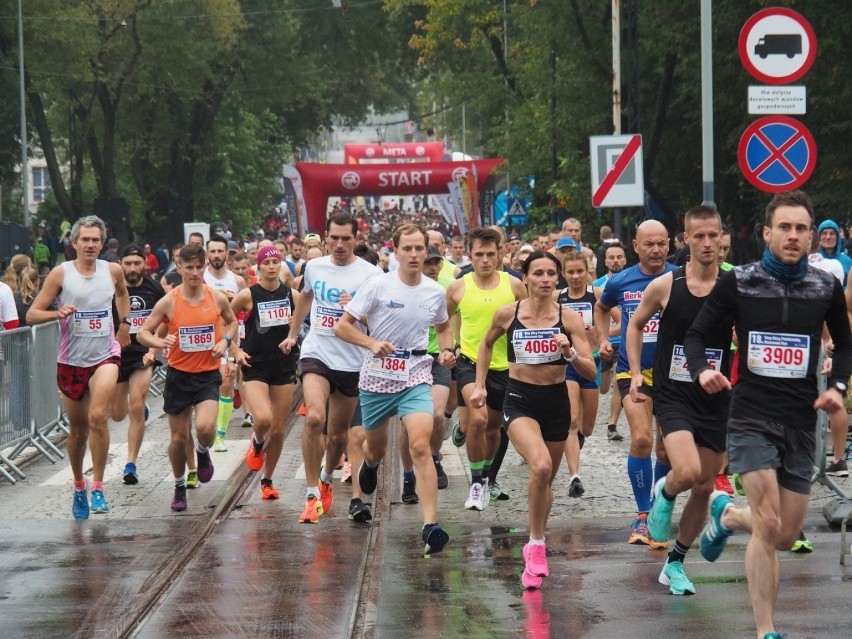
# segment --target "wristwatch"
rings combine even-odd
[[[129,326],[132,326],[132,323],[130,318],[128,317],[124,317],[126,318],[122,318],[120,321],[121,324],[125,324]]]
[[[832,382],[831,387],[832,387],[840,392],[842,396],[846,396],[848,389],[848,384],[844,380],[837,379]]]

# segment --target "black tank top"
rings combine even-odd
[[[570,338],[564,329],[561,318],[561,314],[555,325],[547,328],[528,328],[519,321],[518,316],[520,301],[517,301],[513,320],[506,332],[507,338],[507,359],[511,363],[558,365],[567,365],[567,361],[555,344],[553,339],[557,333],[561,332]]]
[[[594,307],[597,300],[591,287],[587,287],[585,293],[579,298],[571,298],[569,295],[569,288],[566,287],[558,293],[557,303],[580,314],[586,327],[594,325]]]
[[[298,357],[297,349],[293,349],[286,356],[277,345],[289,336],[290,329],[289,320],[294,308],[292,293],[289,287],[281,282],[275,291],[267,291],[259,283],[250,287],[252,308],[245,320],[245,339],[242,345],[243,350],[251,356],[249,363],[253,366],[259,363],[281,366],[287,371],[295,368]]]
[[[706,297],[696,297],[688,289],[685,266],[680,266],[673,274],[672,286],[667,305],[660,319],[653,372],[655,410],[660,411],[670,408],[682,413],[708,420],[722,420],[727,418],[729,394],[725,392],[710,395],[703,391],[698,383],[693,383],[685,365],[686,359],[683,350],[684,337],[703,307]],[[718,326],[711,338],[706,340],[706,351],[708,362],[729,377],[729,363],[731,336],[731,327]]]

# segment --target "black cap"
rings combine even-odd
[[[427,254],[424,261],[429,261],[435,259],[443,259],[443,255],[441,253],[438,248],[433,245],[430,245],[427,251]]]
[[[506,241],[513,241],[517,240],[520,241],[521,239],[520,235],[516,233],[513,233],[508,236],[508,240]]]
[[[146,258],[143,248],[137,244],[131,243],[124,248],[121,253],[121,258],[129,256],[138,256],[144,259]]]

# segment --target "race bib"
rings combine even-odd
[[[587,328],[593,325],[593,308],[591,302],[569,302],[562,304],[562,306],[578,313],[581,317],[585,326]]]
[[[245,322],[243,319],[239,319],[238,322],[238,333],[240,341],[243,342],[245,339]]]
[[[136,334],[151,314],[153,309],[147,309],[145,310],[132,310],[130,314],[130,334]]]
[[[810,336],[793,334],[773,333],[755,331],[749,333],[749,339],[747,355],[747,363],[749,370],[758,375],[777,378],[793,378],[800,379],[806,377],[808,368],[810,348]]]
[[[267,328],[277,326],[288,325],[291,312],[289,299],[282,299],[257,303],[257,309],[260,328]]]
[[[519,329],[514,331],[512,342],[516,363],[527,364],[541,364],[559,360],[561,356],[560,350],[556,342],[555,338],[560,332],[558,328],[547,328],[543,329]]]
[[[110,311],[105,309],[96,311],[77,311],[74,315],[74,332],[75,336],[84,337],[106,337],[111,334],[112,326],[110,315]]]
[[[312,320],[311,327],[317,334],[330,336],[334,336],[334,329],[338,322],[342,316],[344,311],[341,309],[322,306],[317,306],[316,311]]]
[[[692,379],[689,373],[683,346],[674,344],[669,374],[670,380],[675,381],[691,383]],[[718,371],[722,369],[721,368],[723,353],[722,349],[711,349],[705,349],[705,357],[711,369]]]
[[[215,328],[213,324],[208,325],[179,327],[179,346],[181,350],[186,353],[191,352],[197,352],[210,351],[214,348],[215,332]]]
[[[396,381],[408,381],[410,372],[410,362],[411,352],[407,350],[396,350],[394,353],[380,358],[372,357],[368,363],[368,374],[371,376]]]
[[[643,343],[656,343],[659,329],[660,316],[658,311],[647,321],[643,328]]]

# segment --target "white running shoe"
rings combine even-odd
[[[474,483],[470,487],[470,491],[469,496],[465,503],[465,509],[471,510],[484,511],[483,497],[484,493],[482,484]]]

